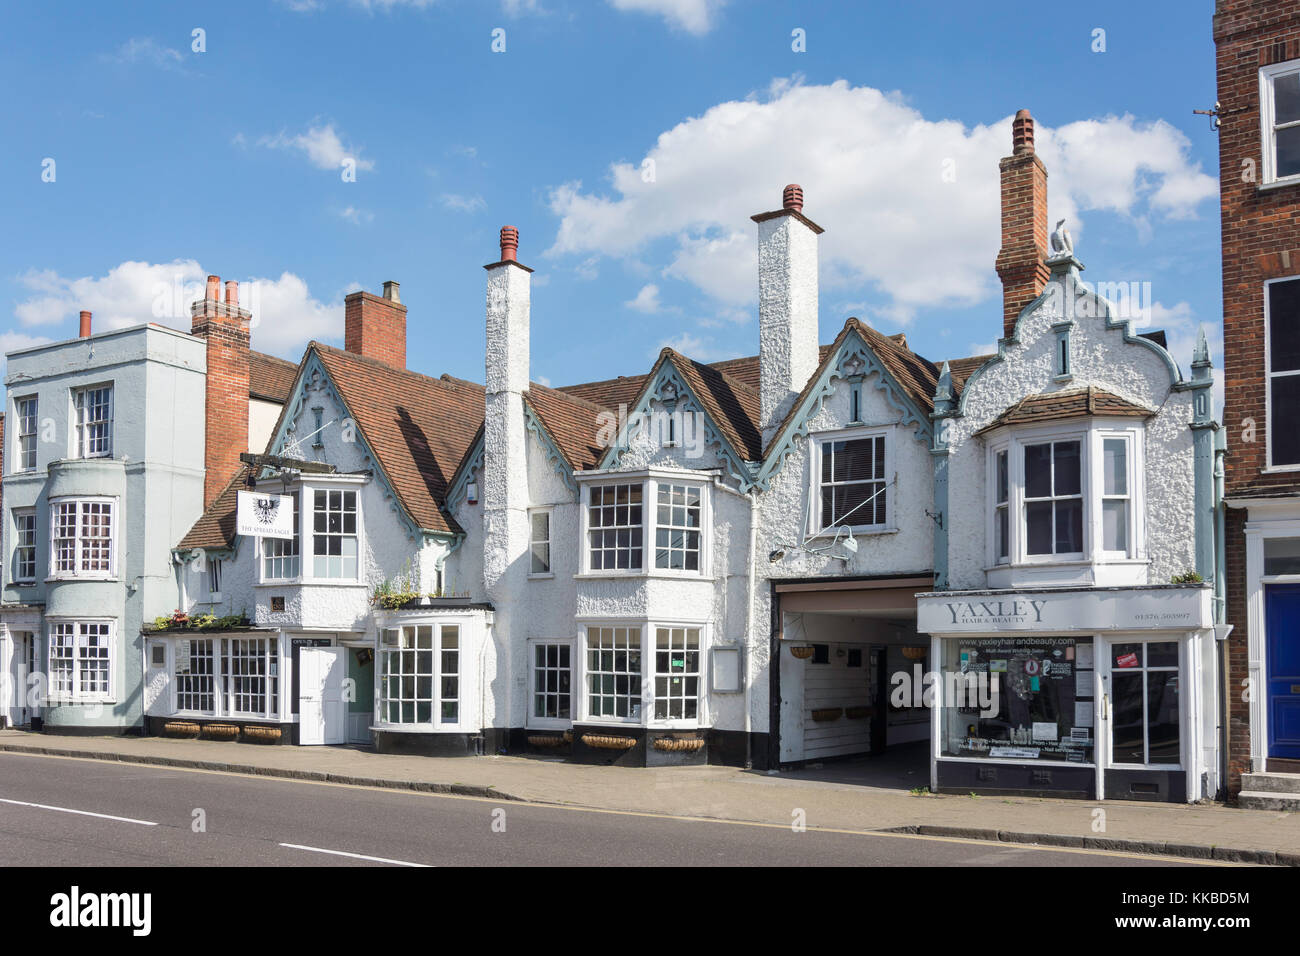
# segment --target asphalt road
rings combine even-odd
[[[799,834],[780,827],[565,808],[92,761],[0,753],[0,866],[357,866],[394,865],[453,866],[605,865],[840,866],[1187,866],[1199,864],[1129,854],[1035,848],[982,842],[810,829]],[[201,817],[205,830],[195,833],[194,821]]]

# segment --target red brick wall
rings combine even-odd
[[[192,321],[192,333],[207,340],[204,503],[206,508],[223,489],[240,467],[239,455],[248,450],[249,356],[250,338],[249,313],[210,299],[195,303]]]
[[[1048,236],[1047,213],[1047,174],[1044,163],[1030,150],[1000,160],[1002,244],[995,266],[1004,286],[1004,336],[1012,335],[1019,312],[1042,292],[1050,274],[1045,264]]]
[[[345,347],[347,351],[375,359],[396,368],[406,368],[406,307],[400,303],[362,291],[349,294],[345,299]]]
[[[1218,0],[1214,22],[1218,95],[1221,110],[1220,147],[1224,336],[1225,422],[1228,448],[1226,467],[1228,496],[1245,496],[1255,489],[1299,488],[1295,474],[1261,474],[1267,462],[1264,333],[1264,280],[1275,277],[1300,274],[1300,185],[1260,191],[1263,172],[1258,70],[1263,66],[1300,57],[1300,0]],[[1241,681],[1247,676],[1248,631],[1245,604],[1246,584],[1244,510],[1229,508],[1226,528],[1227,620],[1235,626],[1229,641],[1229,790],[1240,790],[1240,774],[1249,769],[1249,718]],[[1254,441],[1246,441],[1248,420],[1254,421]]]

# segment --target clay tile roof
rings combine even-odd
[[[675,367],[698,397],[711,419],[735,450],[747,461],[756,461],[762,458],[761,433],[758,424],[760,413],[760,400],[757,390],[746,385],[716,368],[696,362],[667,347],[661,354],[663,358],[672,360]]]
[[[438,379],[387,365],[378,361],[314,342],[308,348],[315,351],[334,382],[360,432],[370,446],[408,514],[425,531],[460,532],[453,519],[441,510],[451,478],[471,445],[483,421],[485,399],[483,386],[452,378]]]
[[[953,385],[953,392],[954,398],[960,395],[964,388],[966,383],[972,374],[985,363],[996,356],[990,354],[963,358],[952,359],[948,360],[949,368]]]
[[[611,410],[567,392],[531,382],[526,399],[571,466],[579,471],[597,468],[605,450],[598,436],[601,426],[600,416],[605,410],[617,415],[617,407]]]
[[[249,391],[251,397],[277,403],[283,405],[288,401],[297,373],[297,364],[261,352],[249,351]]]
[[[227,549],[234,547],[236,521],[237,493],[244,485],[248,471],[247,466],[242,466],[203,514],[177,545],[178,549]]]
[[[977,431],[976,436],[1006,425],[1029,424],[1091,416],[1150,417],[1156,413],[1152,410],[1094,386],[1082,388],[1030,395],[1008,408],[987,425]]]

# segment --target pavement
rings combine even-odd
[[[1300,866],[1300,814],[1282,811],[1245,810],[1212,803],[1192,805],[1032,798],[917,794],[905,786],[897,773],[886,776],[887,786],[872,786],[868,760],[776,774],[719,766],[636,768],[577,765],[557,759],[510,756],[442,758],[380,754],[364,748],[268,746],[245,743],[151,737],[76,737],[0,730],[0,752],[32,753],[493,798],[499,800],[634,812],[659,816],[791,826],[801,822],[809,829],[917,834],[1023,844],[1131,852],[1231,862]],[[917,788],[928,782],[921,773]]]

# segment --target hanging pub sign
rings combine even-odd
[[[293,516],[293,500],[291,496],[268,494],[239,490],[237,504],[237,535],[253,537],[289,538],[294,537]]]

